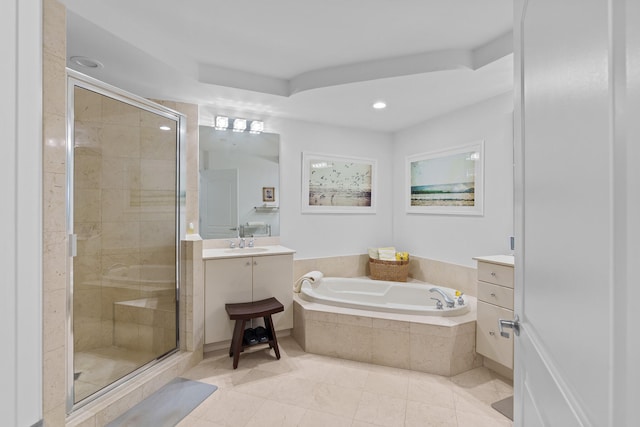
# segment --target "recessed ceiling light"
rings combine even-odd
[[[172,129],[168,126],[164,125],[162,126],[160,126],[159,129],[165,131],[171,130]]]
[[[374,109],[382,109],[386,108],[387,104],[385,102],[381,101],[378,101],[374,103],[373,106]]]
[[[69,60],[77,65],[88,68],[103,68],[104,66],[102,63],[94,59],[88,57],[80,56],[72,56]]]

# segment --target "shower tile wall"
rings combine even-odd
[[[66,22],[64,6],[55,0],[43,0],[43,186],[43,396],[43,413],[46,426],[64,426],[65,408],[66,325],[66,238],[65,181],[66,159],[66,77],[65,73],[66,59]]]
[[[155,328],[139,316],[126,315],[126,324],[114,324],[114,313],[126,313],[126,307],[115,307],[114,303],[148,297],[172,296],[174,284],[169,284],[160,291],[151,291],[135,283],[139,277],[130,277],[131,281],[115,287],[106,277],[124,266],[171,265],[175,263],[174,231],[175,227],[175,126],[169,131],[160,131],[159,126],[173,124],[169,120],[84,89],[75,89],[75,144],[74,224],[78,238],[78,255],[74,260],[74,344],[77,352],[116,344],[128,348],[139,349],[141,343],[152,343],[153,348],[166,351],[175,346],[175,326],[172,335],[163,328]],[[131,313],[144,313],[143,309],[130,309]],[[163,280],[172,281],[171,270]]]
[[[69,348],[66,338],[66,296],[67,290],[66,253],[67,247],[65,198],[66,146],[66,15],[65,6],[57,0],[43,0],[43,222],[43,412],[45,425],[52,427],[64,426],[66,417],[66,358]],[[108,412],[111,418],[120,413],[116,406],[121,402],[133,405],[202,358],[202,330],[190,328],[183,343],[189,341],[192,345],[185,349],[195,352],[184,363],[177,359],[180,363],[176,372],[168,377],[152,370],[124,392],[115,393],[106,401],[95,408],[97,418],[102,412]],[[198,165],[197,161],[198,145],[198,110],[196,105],[179,104],[175,109],[187,114],[187,170],[186,219],[197,226],[198,222]],[[201,299],[196,299],[203,289],[193,289],[181,301],[181,312],[184,317],[188,313],[197,319],[202,311]],[[143,393],[137,392],[145,388]]]

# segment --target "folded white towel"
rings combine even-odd
[[[389,260],[393,261],[396,259],[395,256],[396,252],[395,247],[387,247],[383,248],[378,248],[379,259],[382,260]]]
[[[300,277],[295,283],[293,288],[293,292],[300,293],[301,288],[304,281],[306,281],[311,284],[320,281],[323,277],[323,273],[319,271],[311,271]]]
[[[378,259],[379,257],[378,248],[368,248],[368,253],[370,258],[374,259]]]

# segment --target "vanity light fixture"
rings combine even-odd
[[[225,116],[216,116],[215,121],[215,129],[218,130],[224,130],[228,129],[229,125],[229,118]]]
[[[247,121],[246,119],[242,119],[236,118],[233,122],[233,131],[236,132],[242,132],[246,130],[247,126]]]
[[[258,134],[264,131],[264,122],[255,120],[251,121],[249,130],[251,134]]]
[[[235,132],[241,132],[248,131],[252,134],[259,134],[264,132],[264,122],[259,120],[249,120],[241,118],[236,118],[224,116],[215,116],[215,130],[232,130]]]
[[[386,108],[386,103],[382,101],[377,101],[371,106],[375,109],[380,110]]]

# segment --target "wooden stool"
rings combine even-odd
[[[243,303],[226,304],[225,308],[231,320],[236,320],[233,335],[229,352],[229,356],[233,358],[233,368],[236,369],[238,365],[239,355],[245,348],[251,346],[243,344],[243,338],[246,321],[258,317],[263,317],[268,338],[269,347],[274,349],[277,359],[280,359],[280,355],[276,335],[271,316],[272,314],[284,311],[284,307],[275,297],[253,302]]]

